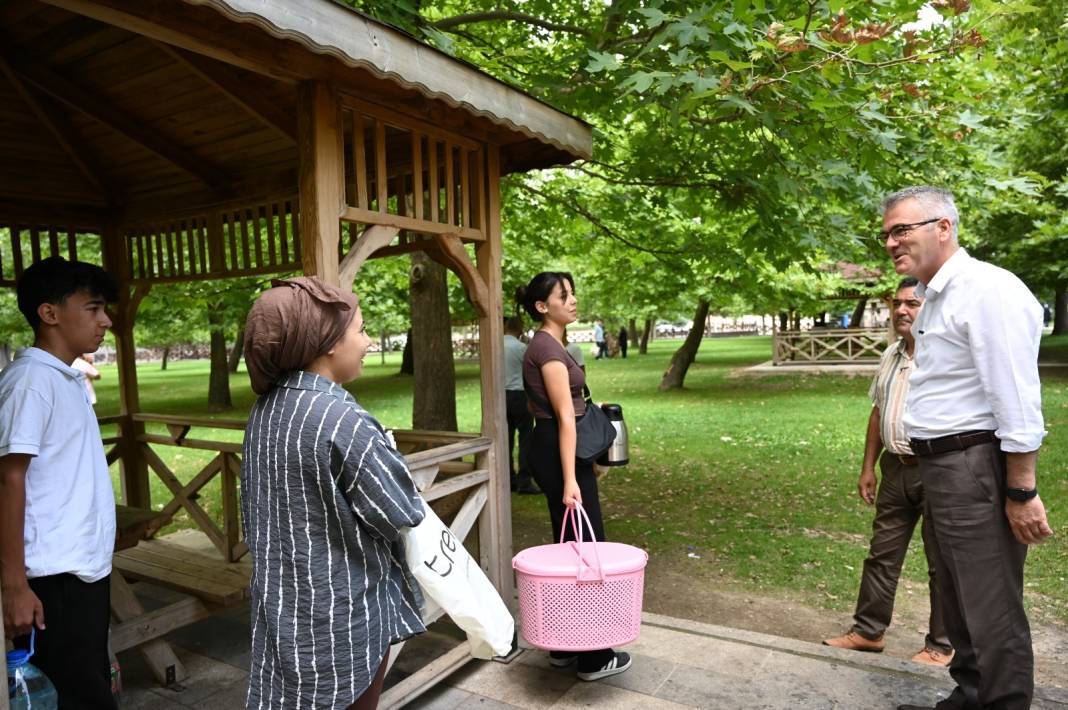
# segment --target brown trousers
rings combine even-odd
[[[932,545],[927,518],[923,515],[924,493],[919,467],[905,465],[892,453],[884,451],[879,461],[881,477],[875,504],[876,514],[872,524],[872,536],[868,555],[863,564],[863,571],[854,618],[854,630],[866,639],[880,638],[891,622],[897,586],[905,556],[918,521],[923,518],[921,533],[928,565],[930,608],[928,631],[925,641],[926,646],[948,653],[951,647],[945,628],[931,549]]]
[[[942,592],[942,601],[948,635],[956,653],[949,671],[958,685],[950,701],[955,708],[970,709],[1024,710],[1030,707],[1033,693],[1033,655],[1029,625],[1023,605],[1023,575],[1027,546],[1015,540],[1005,514],[1005,457],[995,442],[921,458],[919,467],[926,492],[927,518],[931,523],[936,572]]]

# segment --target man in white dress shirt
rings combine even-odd
[[[1042,324],[1041,307],[1025,285],[1012,273],[970,257],[957,241],[959,216],[950,191],[924,186],[901,190],[884,200],[882,239],[898,273],[918,277],[917,295],[927,300],[911,330],[916,340],[915,364],[904,419],[926,492],[927,516],[933,528],[936,573],[940,583],[948,636],[957,653],[949,669],[958,687],[935,707],[939,710],[994,708],[1009,710],[1030,708],[1033,691],[1033,656],[1029,627],[1023,604],[1023,572],[1027,548],[1052,534],[1036,485],[1036,456],[1044,435],[1037,356]]]

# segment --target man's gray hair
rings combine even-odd
[[[908,199],[915,199],[936,214],[931,215],[950,219],[952,226],[952,236],[955,242],[958,234],[959,215],[952,192],[945,188],[923,185],[906,188],[893,193],[888,196],[883,200],[881,207],[883,216],[899,203]]]

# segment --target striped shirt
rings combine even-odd
[[[892,453],[909,456],[913,453],[910,447],[903,420],[905,405],[909,391],[909,376],[914,366],[914,359],[907,354],[905,338],[900,338],[897,344],[887,348],[882,357],[878,371],[869,389],[869,394],[874,406],[880,409],[880,433],[883,446]]]
[[[251,599],[252,643],[247,708],[343,708],[353,703],[368,687],[389,645],[425,631],[418,610],[422,599],[404,565],[398,530],[418,524],[423,518],[422,507],[403,458],[389,442],[383,428],[342,387],[319,375],[292,371],[253,405],[246,432],[241,474],[243,523],[252,560]]]

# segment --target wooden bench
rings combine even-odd
[[[113,557],[112,592],[112,611],[118,622],[113,624],[111,630],[111,645],[116,652],[136,647],[143,653],[150,668],[161,684],[175,687],[188,676],[184,667],[161,637],[174,630],[209,617],[214,609],[235,605],[247,598],[251,572],[251,562],[229,563],[209,553],[202,553],[185,544],[164,538],[140,541],[136,546],[118,550]],[[161,608],[146,612],[126,580],[140,580],[175,590],[188,596]]]

